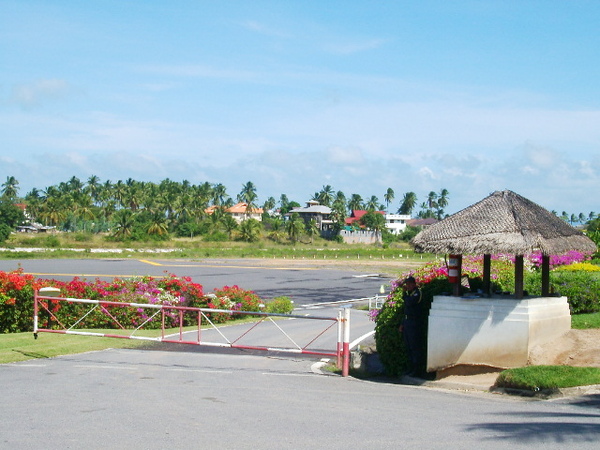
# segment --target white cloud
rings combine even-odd
[[[25,84],[20,84],[13,86],[10,101],[25,109],[30,109],[41,105],[49,101],[55,101],[66,97],[73,90],[67,81],[59,79],[43,79]]]

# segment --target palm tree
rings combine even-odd
[[[101,189],[100,178],[95,175],[93,175],[88,178],[86,187],[83,189],[88,193],[89,193],[92,199],[95,204],[98,202]]]
[[[240,193],[238,196],[238,201],[246,203],[246,216],[248,216],[253,210],[257,209],[256,201],[257,199],[256,188],[254,184],[250,181],[244,184]]]
[[[18,187],[19,183],[14,176],[8,176],[5,183],[2,184],[2,196],[7,198],[13,200],[17,197],[18,191]]]
[[[83,229],[85,232],[85,221],[92,221],[96,218],[93,209],[93,203],[90,195],[82,191],[73,193],[74,207],[73,211],[76,217],[84,222]]]
[[[276,204],[276,200],[271,196],[264,202],[263,207],[264,212],[266,212],[270,211],[274,208]]]
[[[114,214],[115,224],[113,234],[113,236],[117,238],[124,239],[131,236],[134,224],[135,214],[131,210],[123,209],[118,211]]]
[[[332,187],[329,185],[325,185],[317,195],[315,199],[316,200],[321,204],[329,207],[331,204],[333,200],[334,196]]]
[[[260,222],[255,219],[251,218],[243,221],[240,225],[240,232],[242,239],[248,242],[254,242],[258,240],[260,236],[261,226]]]
[[[168,223],[165,214],[160,212],[156,212],[152,214],[149,225],[146,232],[150,235],[164,236],[168,234]]]
[[[64,204],[58,196],[50,196],[52,197],[47,197],[41,208],[40,213],[40,217],[46,225],[58,226],[65,221],[67,209]]]
[[[214,184],[212,188],[212,199],[213,205],[214,205],[218,206],[223,204],[228,196],[226,192],[226,188],[223,184],[219,183],[218,184]]]
[[[417,195],[413,192],[408,192],[404,194],[400,208],[398,210],[399,214],[407,215],[411,215],[417,203]]]
[[[284,224],[283,220],[279,217],[274,217],[269,220],[270,229],[269,238],[276,242],[280,242],[283,237],[283,232]]]
[[[444,208],[448,205],[448,201],[449,191],[445,188],[441,190],[439,195],[437,199],[437,208],[436,206],[437,212],[437,216],[438,220],[441,220],[443,213]]]
[[[330,217],[333,222],[338,230],[344,226],[347,212],[347,208],[346,201],[340,197],[336,197],[336,199],[333,203],[331,212]]]
[[[388,188],[384,196],[384,200],[386,204],[386,211],[390,210],[389,209],[389,204],[394,200],[395,196],[395,194],[392,188]]]
[[[238,222],[233,218],[232,214],[228,213],[223,213],[222,217],[221,218],[221,224],[222,222],[224,228],[227,233],[230,240],[232,239],[233,232],[238,228]]]
[[[307,234],[308,234],[311,240],[311,244],[314,243],[314,236],[319,235],[320,231],[317,223],[315,219],[313,217],[307,224],[306,222],[305,230]]]
[[[358,194],[352,194],[350,199],[348,202],[348,207],[351,211],[354,210],[359,210],[363,209],[363,201],[362,197]]]
[[[299,240],[301,235],[304,230],[304,224],[298,213],[293,213],[290,217],[286,224],[286,230],[291,241],[295,243]]]
[[[378,210],[379,204],[379,200],[376,196],[372,195],[369,200],[365,203],[365,209],[369,210],[370,211],[374,211]]]

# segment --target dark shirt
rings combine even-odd
[[[421,292],[419,288],[416,288],[412,291],[408,291],[403,294],[404,306],[404,312],[405,318],[410,319],[421,319],[423,315],[423,307],[422,296]]]

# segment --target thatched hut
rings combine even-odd
[[[423,230],[411,241],[416,251],[453,255],[458,261],[458,271],[460,275],[460,262],[463,254],[484,254],[484,294],[482,298],[460,297],[460,276],[455,284],[454,296],[436,296],[430,314],[428,344],[428,370],[438,370],[457,365],[486,365],[496,367],[513,367],[526,364],[530,350],[534,346],[558,337],[570,329],[570,314],[567,299],[550,295],[549,289],[550,255],[563,254],[569,251],[596,252],[597,246],[582,233],[540,206],[510,190],[496,192],[479,202]],[[515,292],[513,298],[493,298],[490,291],[491,254],[503,253],[515,255]],[[523,282],[523,255],[542,252],[542,297],[524,299]]]
[[[515,276],[515,298],[523,298],[523,255],[542,252],[542,295],[549,295],[549,256],[563,254],[572,250],[584,252],[595,252],[597,248],[593,241],[558,217],[535,203],[509,190],[495,192],[486,198],[431,226],[419,233],[411,242],[417,252],[423,252],[461,255],[468,254],[484,254],[484,282],[489,296],[489,267],[491,254],[504,253],[516,255]]]

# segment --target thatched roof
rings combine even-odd
[[[558,217],[535,203],[509,190],[495,192],[479,202],[466,208],[427,228],[414,237],[411,243],[418,252],[458,254],[486,254],[503,253],[522,255],[540,251],[545,255],[563,254],[571,250],[586,252],[595,252],[597,248],[593,241]]]

